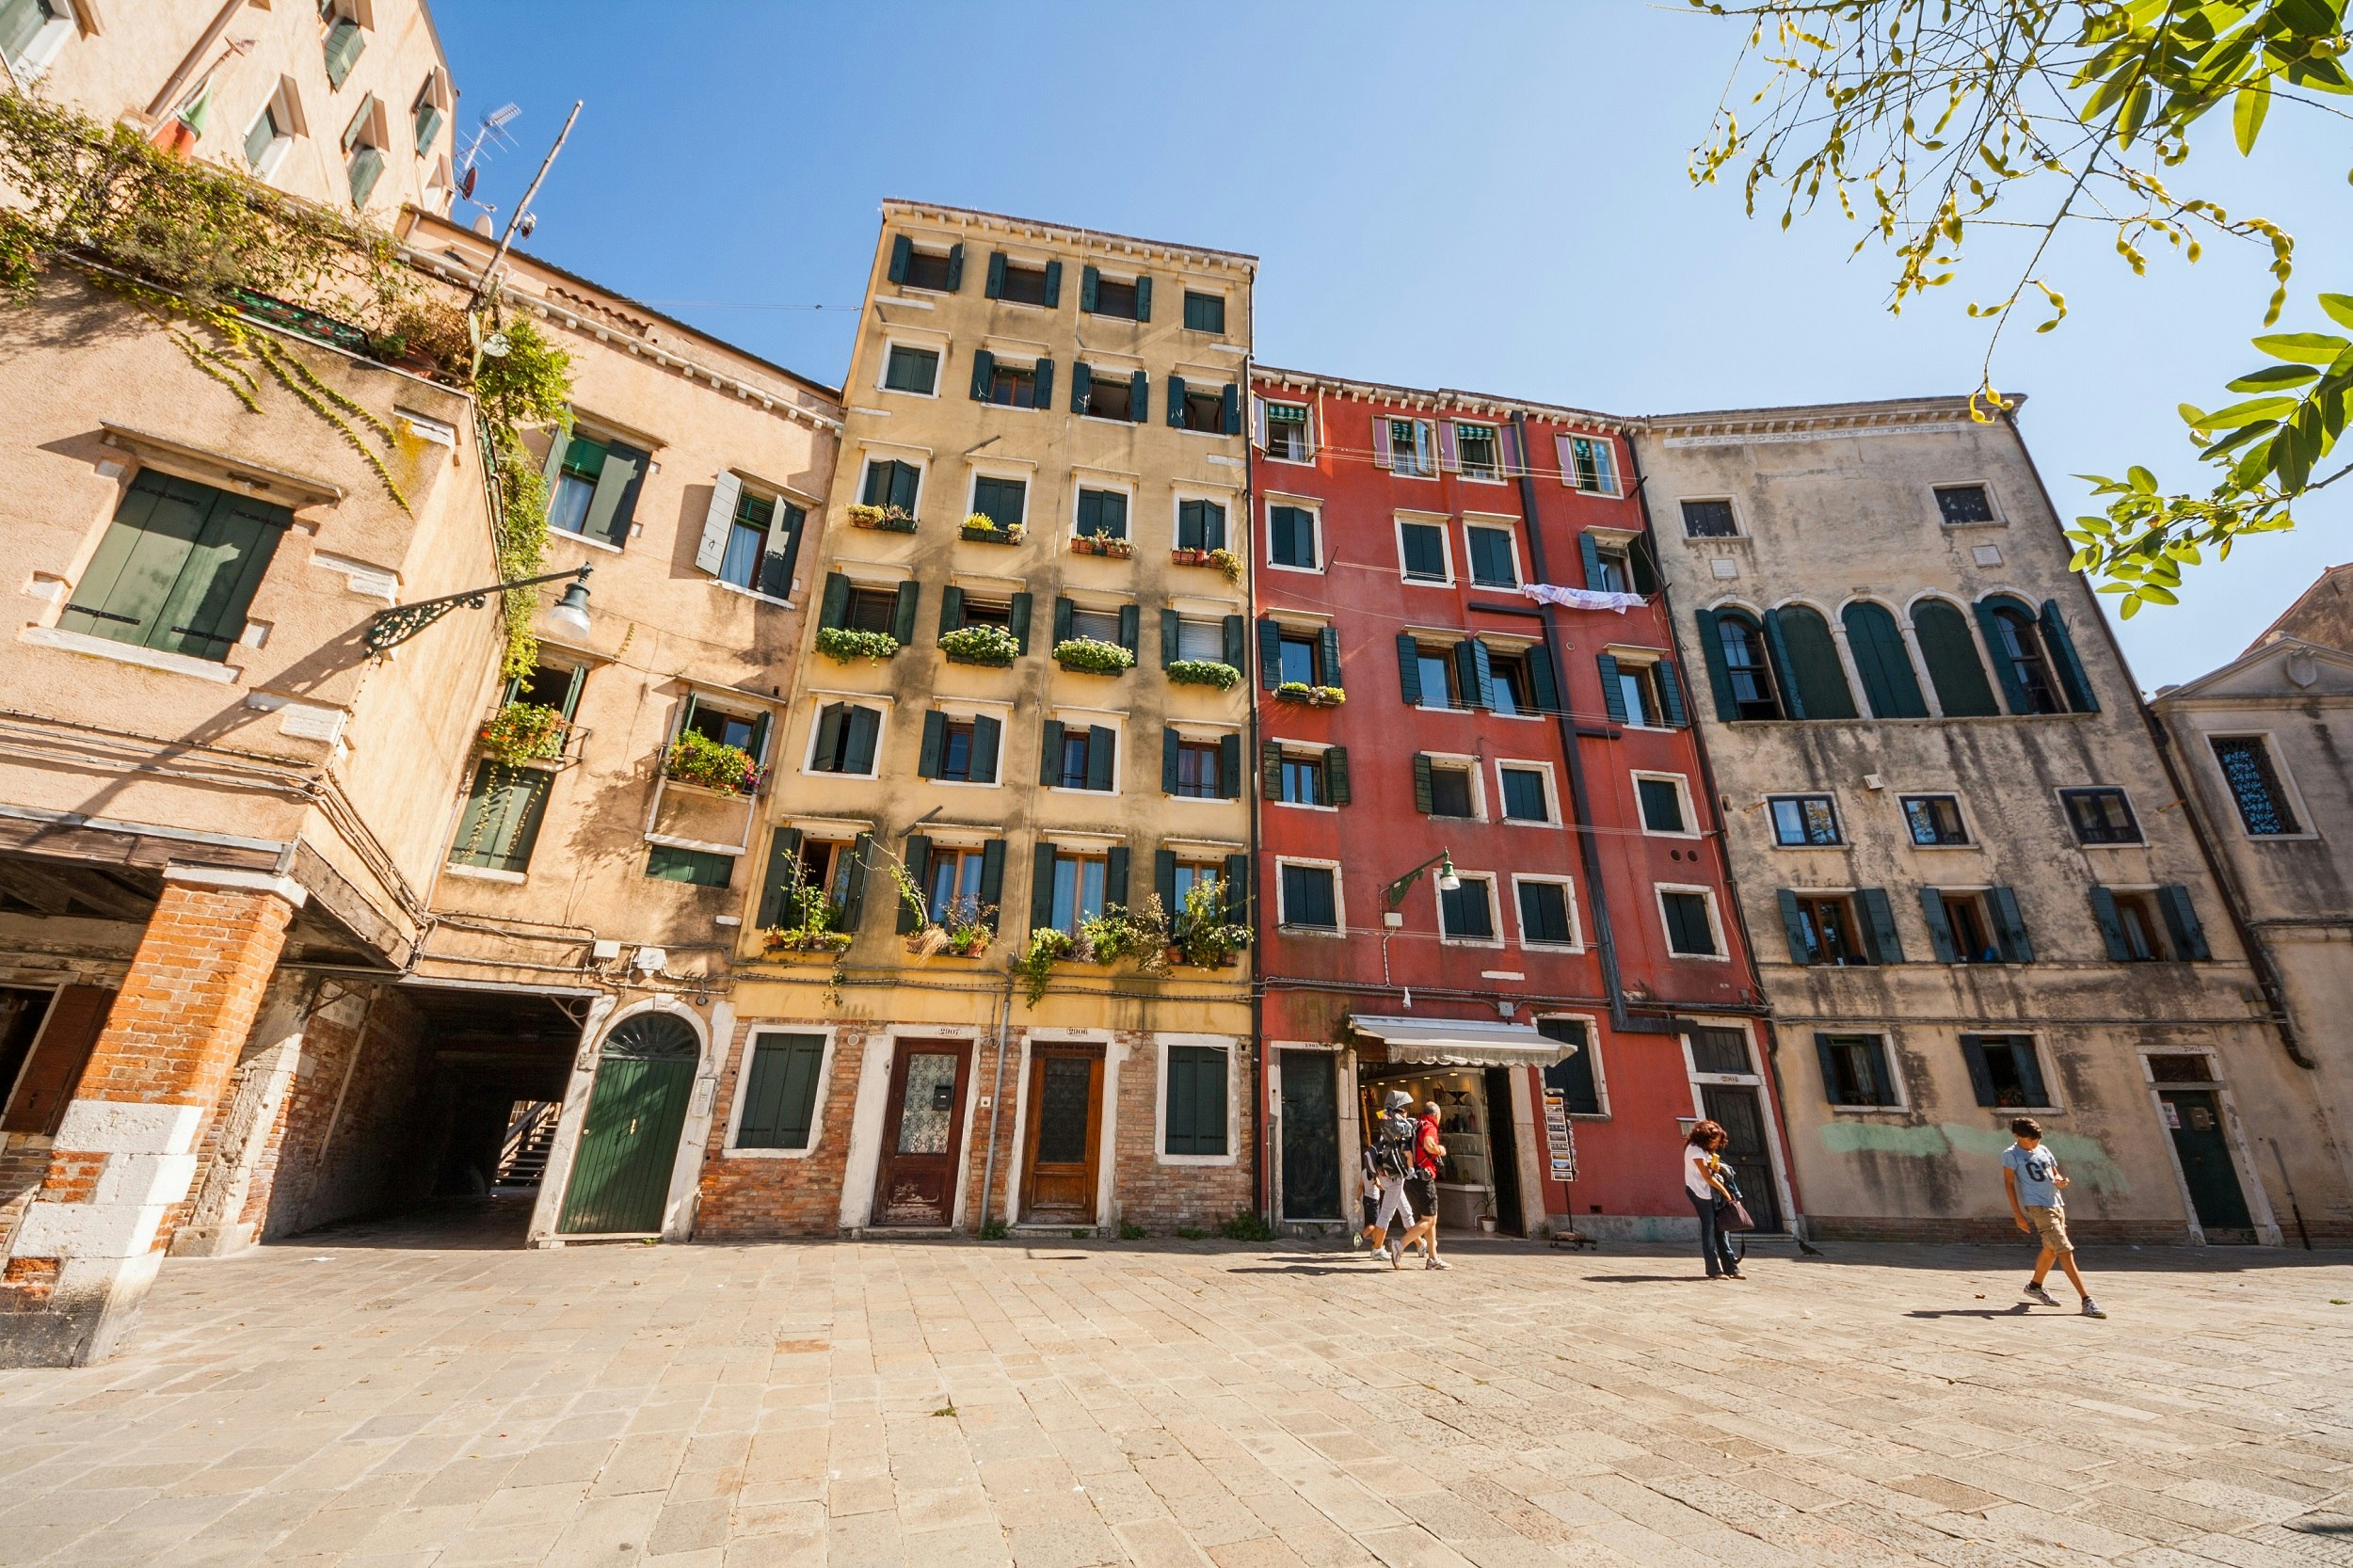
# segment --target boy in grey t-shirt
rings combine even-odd
[[[2024,1292],[2032,1300],[2055,1306],[2060,1304],[2044,1288],[2044,1279],[2056,1260],[2081,1296],[2081,1311],[2088,1317],[2104,1318],[2107,1315],[2091,1299],[2076,1267],[2072,1240],[2068,1233],[2061,1190],[2070,1182],[2059,1171],[2056,1155],[2041,1146],[2041,1128],[2031,1118],[2018,1117],[2009,1124],[2016,1143],[2001,1155],[2006,1192],[2020,1229],[2039,1236],[2041,1244],[2034,1272]]]

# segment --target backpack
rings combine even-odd
[[[1377,1126],[1372,1150],[1372,1157],[1376,1170],[1383,1177],[1402,1179],[1415,1175],[1413,1149],[1417,1125],[1415,1121],[1393,1114],[1383,1114]]]

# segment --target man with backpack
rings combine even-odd
[[[1375,1125],[1367,1159],[1377,1182],[1379,1193],[1372,1221],[1366,1232],[1374,1258],[1386,1254],[1394,1269],[1399,1268],[1403,1238],[1414,1229],[1416,1219],[1406,1185],[1415,1172],[1414,1148],[1419,1128],[1411,1115],[1412,1097],[1403,1091],[1391,1091],[1385,1100],[1385,1111]],[[1390,1241],[1392,1221],[1400,1240]]]
[[[1408,1200],[1420,1207],[1423,1217],[1401,1240],[1405,1245],[1418,1240],[1422,1248],[1425,1269],[1447,1270],[1452,1267],[1438,1257],[1436,1237],[1438,1220],[1436,1188],[1440,1161],[1448,1153],[1440,1138],[1440,1108],[1434,1101],[1424,1104],[1422,1115],[1413,1125],[1413,1174],[1407,1187]]]

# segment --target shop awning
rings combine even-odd
[[[1385,1042],[1394,1062],[1468,1066],[1547,1066],[1567,1059],[1579,1048],[1575,1042],[1553,1039],[1529,1026],[1495,1021],[1352,1015],[1350,1022],[1357,1033]]]

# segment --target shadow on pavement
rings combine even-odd
[[[264,1244],[311,1249],[362,1249],[460,1251],[521,1250],[525,1245],[536,1192],[528,1189],[443,1199],[394,1214],[343,1222]]]

